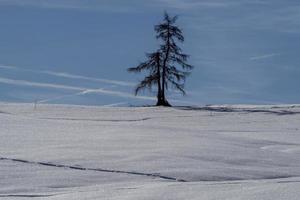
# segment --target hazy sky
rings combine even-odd
[[[47,103],[67,103],[93,105],[136,105],[153,103],[153,93],[145,92],[139,97],[132,96],[134,84],[143,77],[127,73],[126,68],[135,66],[144,59],[144,53],[155,50],[158,44],[154,36],[153,26],[161,21],[164,10],[179,15],[178,23],[184,30],[186,41],[182,47],[186,53],[191,55],[190,63],[196,67],[186,83],[187,97],[182,97],[176,93],[169,93],[169,98],[176,104],[190,103],[195,105],[228,103],[232,104],[241,103],[264,104],[275,103],[300,103],[300,2],[292,0],[129,0],[0,0],[0,101],[23,102],[32,102],[36,100]]]

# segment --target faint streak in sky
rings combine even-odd
[[[147,100],[155,100],[155,98],[154,97],[142,96],[135,96],[129,93],[104,89],[94,89],[81,87],[77,87],[64,85],[48,83],[45,83],[35,82],[23,80],[9,79],[0,77],[0,83],[8,84],[12,85],[25,86],[34,87],[49,88],[56,89],[69,90],[82,91],[79,93],[83,95],[92,93],[97,94],[103,94],[112,96],[116,96],[126,98],[140,99]]]
[[[23,80],[11,79],[0,77],[0,83],[2,83],[12,85],[24,86],[35,87],[49,88],[56,89],[68,90],[83,91],[88,89],[86,88],[80,87],[76,87],[63,85],[57,84],[45,83],[35,82]]]
[[[0,65],[0,68],[12,70],[23,71],[31,72],[36,73],[45,74],[53,76],[66,78],[73,79],[78,79],[91,81],[96,82],[106,83],[111,84],[122,86],[133,86],[136,84],[131,82],[122,81],[107,79],[97,78],[84,76],[78,75],[62,72],[47,71],[28,69],[24,69],[19,67],[3,65]]]
[[[258,60],[270,58],[281,55],[280,53],[273,53],[271,54],[267,54],[259,56],[251,57],[250,60]]]

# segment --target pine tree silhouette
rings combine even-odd
[[[190,73],[194,66],[187,64],[188,56],[187,54],[182,53],[182,49],[177,45],[177,42],[184,43],[184,37],[181,29],[175,24],[178,18],[177,16],[171,18],[165,11],[163,22],[155,26],[155,30],[157,34],[156,38],[162,41],[162,43],[158,51],[147,55],[148,60],[142,63],[136,67],[127,69],[130,72],[141,72],[145,70],[149,71],[149,75],[144,78],[136,87],[135,94],[137,95],[140,90],[147,88],[151,89],[153,85],[157,85],[157,106],[171,106],[166,98],[166,90],[168,90],[170,86],[180,91],[184,96],[185,94],[184,86],[186,78]],[[176,67],[176,66],[180,66],[181,70]]]
[[[179,16],[171,17],[165,11],[163,23],[155,26],[155,30],[157,33],[157,39],[162,39],[163,43],[160,48],[161,52],[163,53],[162,74],[161,79],[162,77],[162,105],[167,106],[171,106],[166,99],[165,95],[165,91],[168,87],[169,84],[174,87],[185,95],[184,87],[185,79],[189,75],[189,71],[194,67],[186,63],[189,56],[183,53],[180,47],[175,43],[177,42],[184,43],[184,37],[181,29],[177,26],[175,24]],[[180,65],[183,70],[176,69],[176,65]]]

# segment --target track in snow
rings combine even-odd
[[[30,198],[43,197],[47,197],[56,196],[54,195],[40,195],[36,194],[38,195],[32,194],[16,195],[10,194],[12,195],[0,195],[0,198],[6,198],[15,197],[26,198]]]
[[[0,160],[3,160],[17,162],[22,163],[35,165],[39,165],[51,167],[62,168],[70,169],[74,170],[89,171],[103,172],[112,173],[124,174],[141,176],[145,176],[155,178],[159,178],[161,179],[174,181],[179,182],[187,182],[187,181],[182,179],[178,179],[174,177],[171,177],[153,173],[147,173],[131,171],[113,170],[109,169],[95,168],[88,168],[77,166],[67,165],[50,163],[48,162],[37,162],[20,159],[16,159],[10,158],[0,157]]]
[[[231,112],[246,113],[262,113],[280,115],[293,115],[300,114],[300,112],[287,110],[271,110],[271,108],[269,109],[253,109],[239,108],[221,107],[174,107],[180,110],[185,110],[198,111],[202,111],[221,112],[228,112],[233,113]]]
[[[52,120],[56,120],[73,121],[84,121],[101,122],[134,122],[150,120],[151,118],[134,119],[123,120],[119,119],[83,119],[77,118],[79,119],[75,118],[40,118],[38,119]]]

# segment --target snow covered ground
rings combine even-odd
[[[231,200],[251,200],[284,199],[299,200],[300,194],[300,105],[264,106],[214,106],[202,108],[179,107],[175,108],[154,108],[150,107],[130,108],[113,108],[55,105],[38,105],[36,109],[30,104],[16,104],[0,103],[0,199],[47,199],[106,199],[119,200],[123,199],[138,200],[144,199],[159,200],[210,200],[214,199]]]

